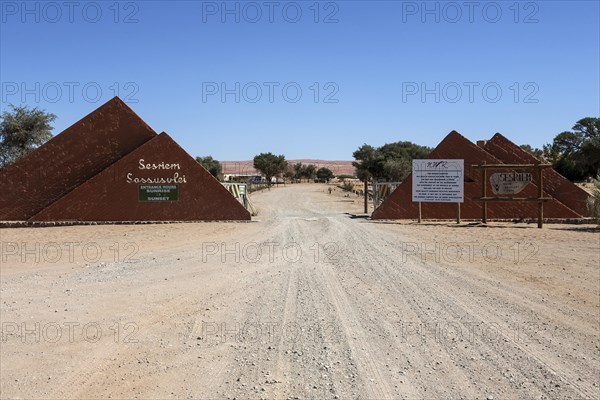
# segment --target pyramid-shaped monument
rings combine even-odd
[[[434,159],[464,159],[464,203],[461,203],[461,217],[465,219],[479,219],[482,215],[482,203],[473,199],[481,196],[482,187],[481,170],[472,167],[484,162],[488,164],[502,164],[513,163],[518,158],[510,158],[505,153],[509,145],[519,148],[515,144],[504,138],[508,143],[500,143],[500,139],[496,139],[488,148],[495,148],[490,153],[487,146],[480,147],[455,131],[451,131],[430,154],[427,158]],[[418,204],[412,201],[412,175],[410,175],[397,188],[372,214],[372,219],[418,219]],[[537,214],[537,204],[533,202],[490,202],[487,207],[487,217],[493,219],[504,219],[535,218]],[[573,210],[571,202],[563,204],[555,194],[555,188],[544,188],[544,196],[552,199],[544,203],[544,218],[579,218],[584,215]],[[457,204],[449,203],[422,203],[422,218],[429,219],[452,219],[457,217]],[[519,197],[537,197],[537,186],[535,182],[531,182],[519,193]],[[517,172],[533,172],[529,169],[509,168],[505,169],[495,169],[488,173]],[[561,187],[574,191],[575,185],[568,181]],[[532,163],[536,160],[522,158],[518,163]],[[484,182],[487,186],[487,193],[492,193],[491,181]],[[546,170],[544,176],[545,183],[552,173]],[[503,152],[497,151],[495,147],[502,148]],[[556,182],[559,180],[554,178],[550,182]],[[515,150],[510,154],[518,154]]]
[[[120,99],[115,97],[56,136],[40,147],[36,149],[6,168],[0,170],[0,184],[6,189],[5,195],[0,197],[0,220],[26,220],[136,148],[156,136],[155,132]]]
[[[193,158],[188,154],[166,133],[162,133],[138,148],[34,216],[31,221],[56,221],[60,220],[99,221],[145,221],[250,220],[250,214],[229,192],[226,188]]]
[[[166,132],[158,135],[119,98],[114,98],[43,145],[0,173],[1,183],[11,188],[10,195],[0,198],[0,220],[21,221],[169,221],[250,220],[250,213],[201,165],[187,153]]]
[[[589,194],[584,190],[570,181],[552,168],[544,171],[544,190],[562,203],[570,208],[575,212],[583,216],[588,215],[587,201]],[[499,133],[496,133],[491,139],[485,143],[484,148],[486,151],[500,159],[503,163],[518,164],[530,164],[538,162],[537,158],[514,143]]]

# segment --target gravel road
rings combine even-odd
[[[260,212],[253,222],[115,226],[88,226],[0,229],[2,246],[0,386],[2,398],[79,398],[394,399],[459,399],[600,398],[600,230],[592,225],[547,225],[541,230],[526,224],[492,224],[488,227],[471,224],[373,222],[361,215],[361,200],[336,191],[329,195],[324,184],[300,184],[254,194],[253,199]]]

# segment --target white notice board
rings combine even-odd
[[[412,164],[412,202],[464,202],[464,159],[415,159]]]

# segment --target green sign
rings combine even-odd
[[[178,185],[139,185],[139,201],[177,201],[179,197]]]

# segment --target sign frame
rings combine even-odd
[[[475,168],[481,169],[481,180],[482,184],[481,191],[481,197],[475,197],[474,200],[482,202],[482,223],[487,225],[487,203],[494,201],[511,201],[522,202],[533,201],[537,203],[538,207],[538,229],[543,228],[543,203],[550,200],[550,197],[543,197],[543,185],[544,179],[543,174],[543,170],[547,168],[552,168],[551,164],[539,162],[532,164],[488,164],[484,160],[482,164],[471,165]],[[502,170],[509,169],[526,169],[535,170],[537,178],[537,184],[538,188],[537,197],[522,198],[510,197],[488,197],[487,192],[487,169],[498,169]]]
[[[138,201],[144,203],[167,202],[179,201],[179,184],[138,184]],[[158,190],[163,192],[158,192],[154,195],[147,190]],[[161,196],[158,193],[164,193],[167,195]]]
[[[460,203],[464,202],[464,159],[412,159],[412,201],[419,203],[425,202],[446,203]]]

